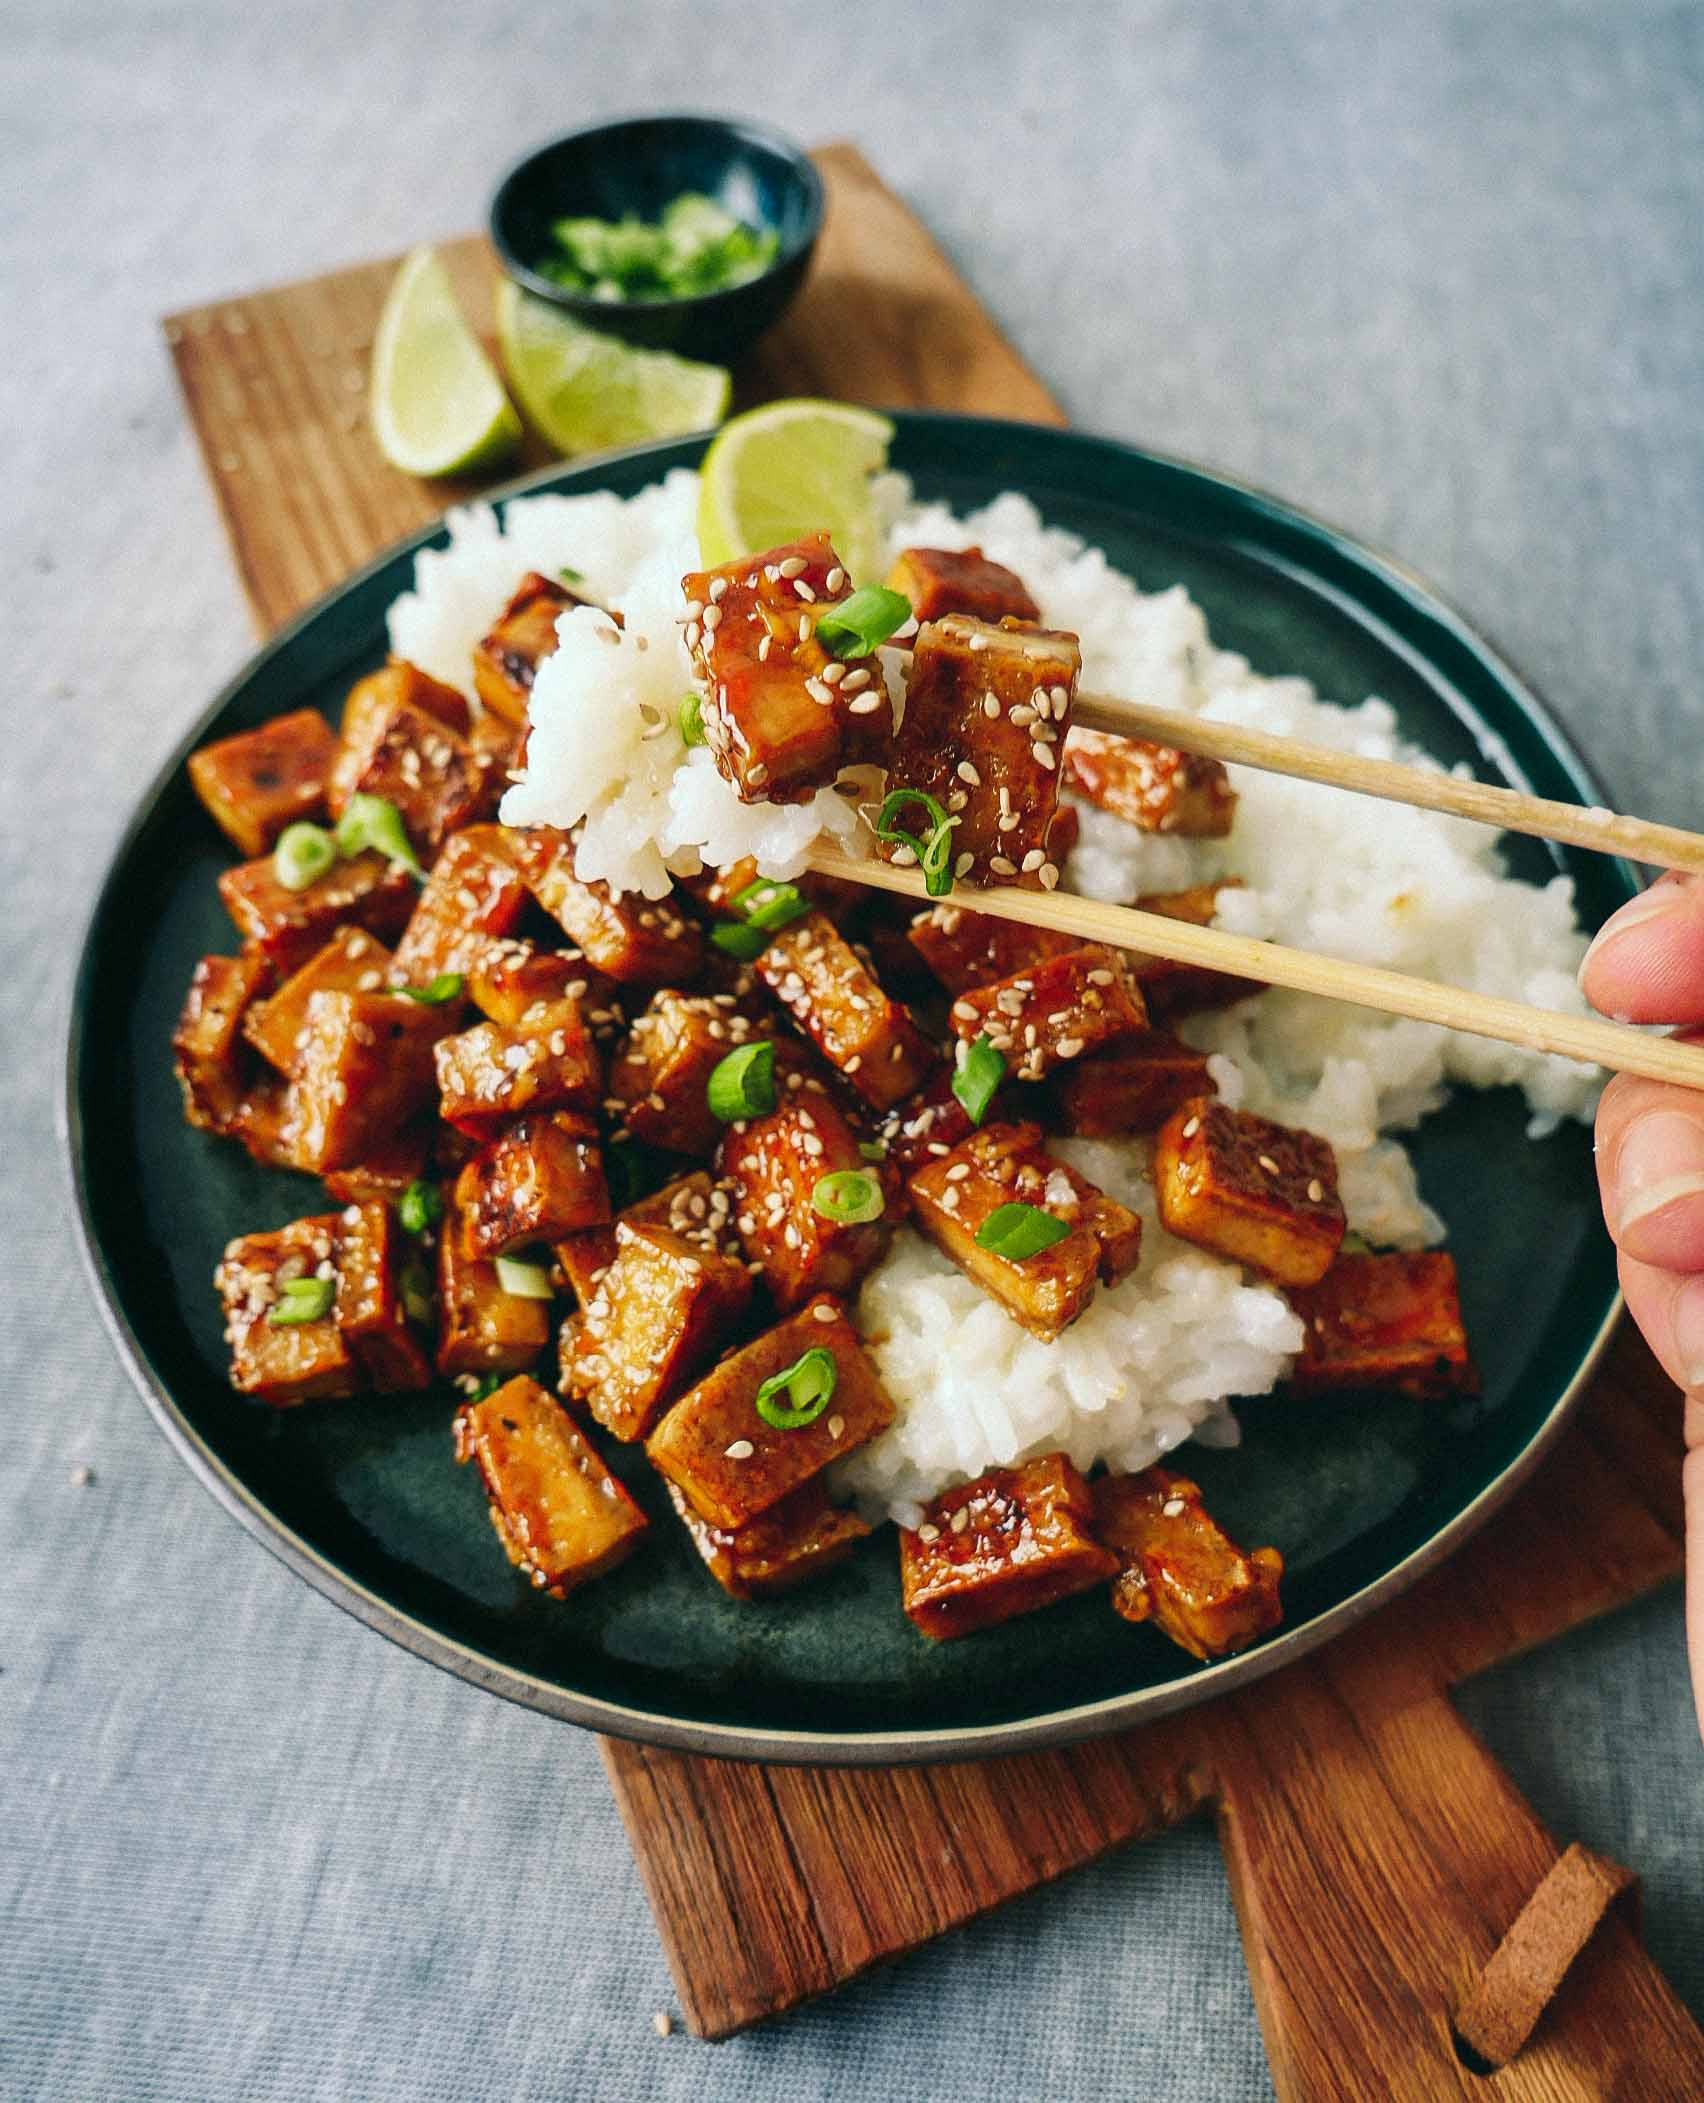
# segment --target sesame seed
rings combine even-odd
[[[1257,1165],[1268,1175],[1277,1176],[1280,1171],[1277,1163],[1268,1155],[1262,1154],[1257,1157]]]
[[[840,591],[846,582],[845,572],[841,567],[835,566],[829,570],[824,581],[825,590],[831,595]]]
[[[868,667],[857,667],[845,674],[843,685],[845,692],[850,693],[871,685],[871,674]]]
[[[710,601],[714,603],[719,602],[725,595],[729,587],[729,580],[724,576],[717,576],[710,582],[708,594]]]
[[[1201,1121],[1199,1116],[1192,1116],[1182,1128],[1181,1137],[1185,1140],[1192,1138],[1200,1129]]]
[[[1029,850],[1025,855],[1021,865],[1023,873],[1032,873],[1040,867],[1045,859],[1044,851],[1038,848]]]
[[[982,778],[973,763],[967,760],[959,761],[955,771],[960,779],[972,787],[980,787]]]
[[[1051,891],[1056,887],[1059,881],[1060,873],[1056,865],[1050,862],[1043,862],[1038,873],[1040,882],[1044,888]]]
[[[1162,1507],[1163,1515],[1169,1518],[1174,1518],[1182,1514],[1185,1509],[1185,1500],[1180,1497],[1174,1497],[1167,1500]]]
[[[926,1544],[932,1543],[939,1538],[940,1529],[932,1523],[925,1522],[918,1527],[917,1532],[918,1539]]]
[[[793,580],[793,590],[798,597],[807,602],[815,602],[817,594],[815,590],[801,577]]]
[[[961,1506],[953,1515],[950,1523],[951,1531],[955,1534],[962,1534],[969,1525],[970,1513],[968,1506]]]
[[[1310,1180],[1307,1186],[1307,1197],[1311,1202],[1318,1203],[1322,1201],[1324,1196],[1324,1188],[1322,1183],[1318,1178]]]
[[[838,1319],[837,1311],[831,1303],[819,1302],[812,1307],[812,1318],[819,1323],[832,1324]]]
[[[777,572],[780,578],[790,582],[800,577],[808,566],[804,558],[795,556],[784,559],[777,567]]]
[[[885,697],[877,693],[862,694],[849,704],[849,713],[856,715],[867,715],[875,712],[882,704]]]
[[[724,1457],[736,1461],[742,1461],[751,1458],[755,1450],[753,1442],[749,1439],[742,1438],[734,1441],[724,1449]]]
[[[702,618],[703,629],[708,633],[712,633],[722,620],[722,610],[719,605],[712,603],[705,608]]]
[[[955,878],[962,878],[974,865],[974,854],[969,850],[965,850],[956,857],[953,865]]]
[[[1004,856],[993,856],[990,861],[990,867],[993,872],[1002,876],[1011,876],[1017,873],[1016,865],[1008,858]]]
[[[820,675],[823,683],[831,686],[839,684],[846,677],[847,667],[841,660],[833,660],[825,667]]]
[[[989,693],[984,696],[982,707],[985,717],[991,720],[997,718],[1000,713],[1000,704],[996,694]]]
[[[829,1417],[827,1424],[827,1429],[831,1439],[838,1440],[843,1436],[845,1429],[845,1418],[839,1414]]]

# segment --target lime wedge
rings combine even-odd
[[[872,581],[879,559],[878,530],[869,490],[870,476],[884,465],[894,425],[875,411],[827,400],[796,398],[774,402],[730,420],[712,443],[702,465],[698,528],[702,560],[710,567],[826,528],[855,581]]]
[[[730,379],[725,369],[634,346],[586,327],[505,279],[499,286],[497,300],[498,340],[506,373],[527,418],[556,450],[569,455],[618,447],[699,430],[718,423],[729,405]]]
[[[388,292],[375,337],[368,403],[374,435],[387,460],[404,471],[419,476],[455,475],[497,465],[518,447],[522,429],[494,368],[457,306],[445,265],[433,249],[422,246],[407,256]]]

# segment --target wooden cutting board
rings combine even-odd
[[[1356,1632],[1244,1692],[1136,1732],[1051,1753],[936,1767],[835,1770],[720,1762],[603,1740],[603,1752],[692,2030],[718,2038],[787,2008],[1112,1848],[1209,1806],[1216,1812],[1280,2097],[1364,2099],[1704,2097],[1704,2041],[1624,1919],[1611,1914],[1591,1933],[1525,2047],[1498,2073],[1469,2072],[1452,2041],[1452,2015],[1561,1852],[1448,1699],[1454,1682],[1676,1577],[1681,1559],[1679,1399],[1631,1332],[1622,1334],[1566,1436],[1529,1486],[1448,1564]],[[185,312],[163,324],[251,605],[263,630],[277,625],[380,548],[472,491],[417,482],[387,467],[368,436],[363,409],[367,359],[390,260]],[[809,287],[739,380],[743,400],[800,392],[1062,422],[1059,406],[1011,349],[923,228],[850,147],[818,156],[831,193],[828,224]],[[1494,1999],[1517,1973],[1537,2008],[1567,1954],[1570,1858],[1549,1882],[1485,1988]],[[482,238],[446,250],[469,312],[488,313],[494,262]]]

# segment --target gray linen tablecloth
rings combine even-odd
[[[526,2098],[1257,2098],[1271,2093],[1214,1842],[1199,1826],[1136,1849],[757,2035],[714,2049],[652,2031],[671,1988],[591,1740],[476,1693],[368,1635],[293,1579],[211,1504],[156,1434],[102,1335],[75,1254],[53,1122],[71,938],[134,793],[251,638],[154,322],[162,311],[467,228],[518,146],[601,111],[671,104],[762,111],[808,139],[852,135],[916,204],[1079,422],[1226,466],[1399,551],[1495,635],[1572,722],[1628,807],[1695,822],[1704,486],[1704,13],[1651,0],[1247,6],[1192,0],[1067,9],[945,0],[769,15],[733,4],[222,6],[219,0],[11,0],[0,19],[0,302],[7,670],[0,1024],[6,1280],[0,1294],[0,2097],[59,2103],[467,2103]],[[1546,1819],[1644,1872],[1651,1946],[1692,2005],[1704,2012],[1704,1765],[1685,1692],[1678,1597],[1667,1594],[1495,1675],[1463,1702]]]

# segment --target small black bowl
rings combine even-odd
[[[524,290],[571,313],[588,326],[636,343],[726,364],[778,319],[800,287],[820,230],[825,200],[822,179],[805,152],[777,133],[743,121],[693,114],[667,114],[613,121],[571,132],[527,155],[503,178],[490,209],[490,236],[506,271]],[[597,301],[563,287],[533,267],[554,252],[553,221],[567,215],[617,219],[628,213],[653,222],[677,195],[689,191],[704,193],[759,230],[774,228],[781,238],[775,259],[760,275],[735,286],[682,298],[618,302]]]

